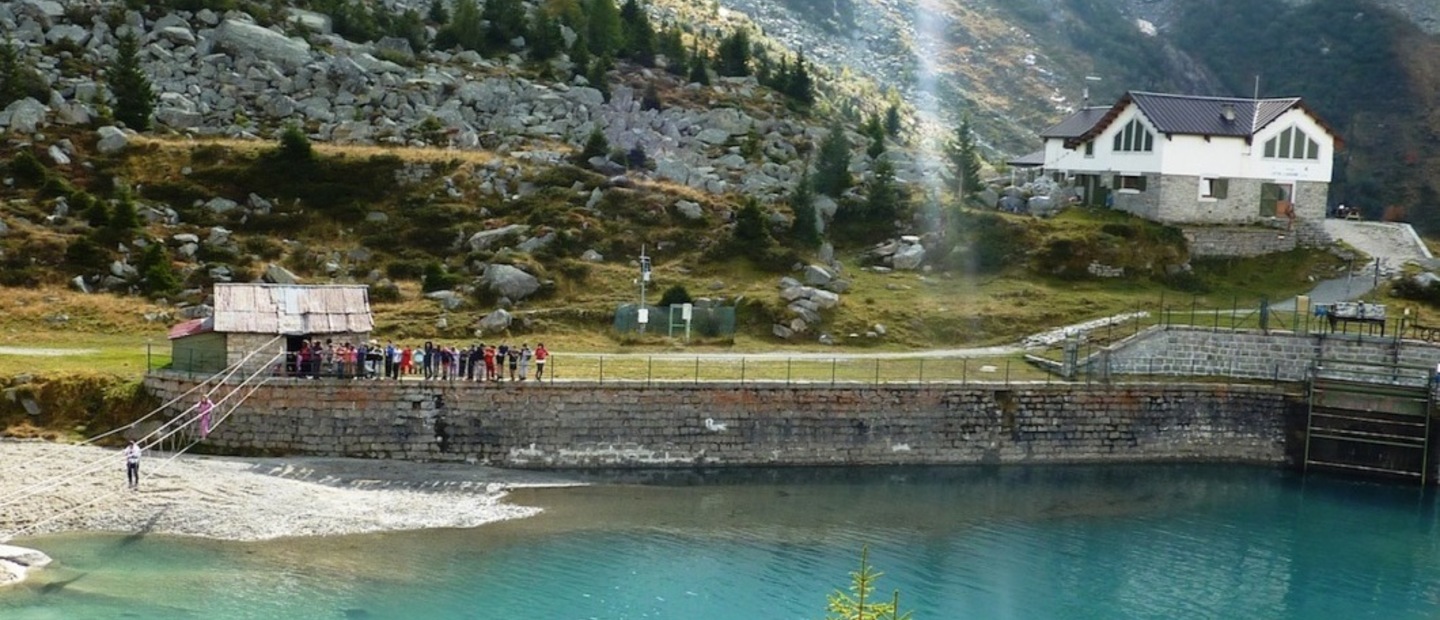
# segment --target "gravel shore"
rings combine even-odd
[[[167,463],[168,454],[148,453],[142,462],[140,487],[128,490],[119,450],[28,441],[0,441],[0,543],[13,536],[22,545],[24,536],[73,531],[171,534],[240,541],[306,536],[324,536],[434,528],[463,528],[536,514],[538,509],[504,503],[507,488],[572,485],[575,481],[536,472],[502,470],[463,464],[429,464],[351,459],[256,459],[183,455]],[[78,475],[55,487],[21,492],[107,457],[97,470]]]

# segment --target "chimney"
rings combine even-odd
[[[1235,108],[1233,104],[1229,103],[1224,103],[1221,107],[1221,117],[1227,122],[1233,122],[1236,117]]]

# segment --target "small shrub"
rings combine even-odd
[[[682,284],[675,284],[665,290],[661,298],[659,305],[663,307],[667,306],[684,304],[693,302],[693,299],[687,289]]]
[[[20,182],[33,187],[37,187],[43,184],[49,175],[49,171],[29,149],[21,149],[11,160],[8,167],[9,172]]]
[[[284,245],[269,236],[252,236],[245,239],[241,245],[245,253],[254,255],[264,260],[271,261],[278,259],[284,254]]]
[[[425,265],[422,280],[422,292],[428,292],[453,289],[459,280],[458,276],[448,273],[443,265],[436,260]]]
[[[411,260],[397,260],[386,265],[385,270],[387,277],[394,280],[420,280],[425,274],[426,266],[419,261]]]
[[[284,161],[295,163],[312,162],[315,156],[311,143],[307,135],[296,124],[289,124],[281,134],[275,156]]]
[[[402,301],[403,297],[398,287],[392,283],[368,284],[368,297],[371,302],[376,303],[394,303]]]

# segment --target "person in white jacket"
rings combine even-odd
[[[127,481],[131,489],[138,488],[139,478],[139,468],[141,453],[141,449],[136,442],[132,440],[124,450],[124,454],[126,465]]]

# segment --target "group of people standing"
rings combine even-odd
[[[525,343],[517,347],[508,344],[488,345],[482,342],[466,347],[450,346],[427,341],[422,346],[396,345],[392,340],[381,346],[375,341],[356,346],[347,342],[337,345],[329,341],[306,340],[286,364],[287,374],[304,377],[335,376],[342,378],[380,378],[399,379],[413,375],[427,379],[481,381],[527,381],[533,366],[535,380],[543,380],[546,363],[550,354],[542,342],[532,349]]]

